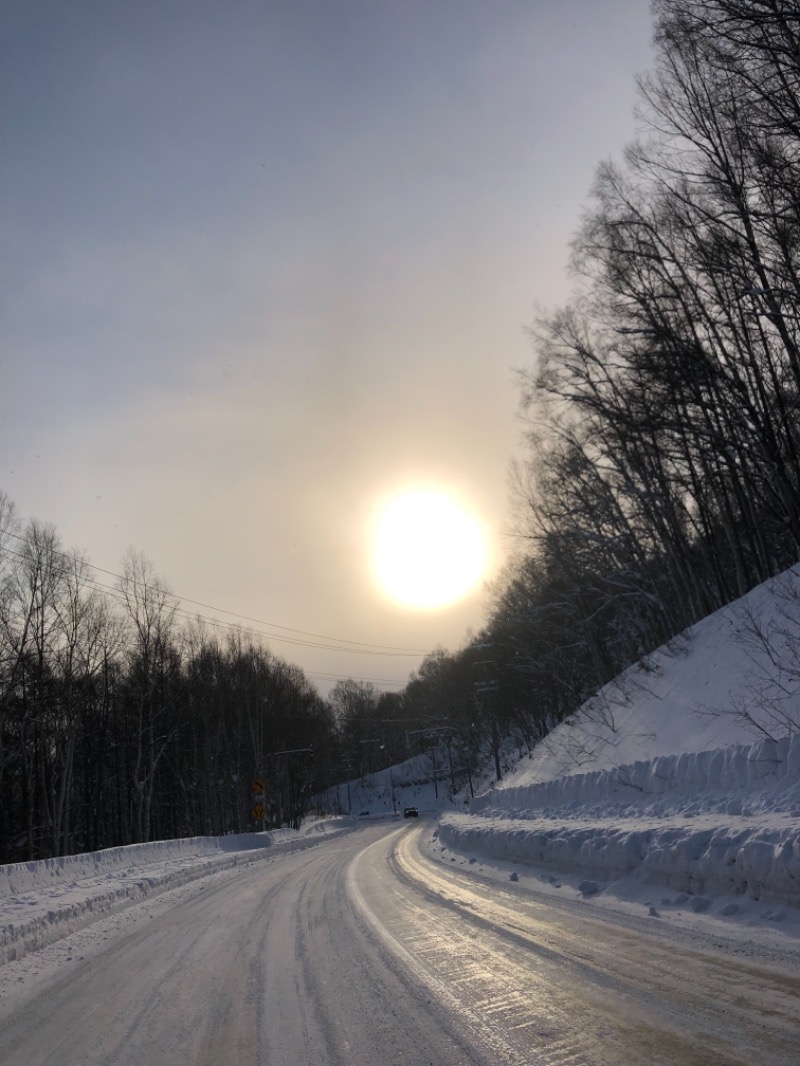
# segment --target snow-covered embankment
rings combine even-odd
[[[148,897],[229,868],[267,858],[277,852],[310,846],[333,835],[349,831],[353,824],[347,819],[332,819],[322,823],[312,823],[303,831],[281,830],[271,833],[189,838],[118,847],[90,853],[25,863],[0,865],[0,963],[18,959],[98,919]]]
[[[531,785],[494,789],[472,802],[470,815],[446,814],[440,818],[439,841],[451,848],[500,860],[542,865],[609,881],[630,877],[700,896],[730,895],[800,906],[800,734],[774,741],[766,739],[754,745],[733,745],[715,750],[664,756],[608,770],[565,776]]]

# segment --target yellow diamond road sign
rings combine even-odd
[[[260,778],[256,778],[252,784],[252,792],[256,795],[262,795],[264,791],[265,787],[264,781]]]
[[[257,821],[262,819],[265,815],[265,811],[264,807],[260,804],[256,804],[253,809],[251,813],[252,818]]]

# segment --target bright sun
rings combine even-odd
[[[482,578],[486,567],[486,541],[479,523],[446,493],[431,489],[416,489],[396,496],[383,506],[377,521],[373,562],[378,584],[391,599],[407,607],[424,610],[433,610],[452,604],[472,591]]]

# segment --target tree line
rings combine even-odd
[[[476,749],[476,734],[469,734],[468,751],[446,715],[451,700],[440,686],[433,696],[427,688],[448,656],[441,651],[428,658],[403,693],[379,692],[369,681],[341,680],[324,699],[300,668],[274,655],[256,633],[236,627],[221,627],[189,613],[144,556],[130,549],[116,577],[103,574],[80,551],[66,551],[54,527],[35,520],[22,522],[8,496],[0,490],[0,863],[26,861],[160,839],[233,833],[299,825],[311,806],[335,785],[371,774],[441,743],[451,751],[452,782]]]
[[[656,0],[655,68],[640,81],[640,138],[627,149],[623,165],[602,164],[589,208],[573,242],[574,296],[569,305],[540,321],[533,332],[537,364],[520,376],[528,422],[528,455],[516,474],[523,534],[529,546],[499,589],[488,628],[503,662],[503,683],[539,705],[543,729],[550,714],[563,715],[626,666],[704,616],[797,561],[800,542],[800,258],[800,7],[785,0]]]
[[[335,785],[371,774],[442,742],[464,763],[464,748],[442,711],[450,697],[425,690],[447,653],[432,655],[403,693],[379,692],[369,681],[341,680],[324,699],[300,668],[274,655],[256,633],[236,627],[221,627],[189,613],[144,556],[130,549],[116,578],[97,570],[80,551],[66,551],[54,527],[35,520],[22,522],[8,496],[0,490],[0,863],[26,861],[160,839],[245,832],[287,825],[297,828],[312,805]],[[453,782],[459,769],[450,759]]]
[[[542,318],[531,331],[535,362],[519,375],[527,446],[513,473],[518,551],[494,589],[485,627],[468,646],[430,661],[406,689],[480,731],[485,745],[497,747],[492,730],[530,747],[615,675],[689,626],[798,560],[800,540],[800,7],[790,0],[655,0],[654,69],[639,81],[639,135],[619,164],[603,163],[572,248],[574,294],[566,306]]]
[[[254,637],[234,628],[220,637],[203,621],[188,616],[145,558],[131,550],[113,587],[102,586],[86,558],[64,550],[53,527],[32,521],[22,526],[9,499],[0,492],[0,864],[158,839],[237,832],[279,824],[298,824],[337,742],[334,712],[299,669],[275,656]],[[263,793],[255,795],[252,785],[263,780]]]

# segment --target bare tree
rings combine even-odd
[[[128,624],[128,687],[132,717],[132,762],[129,768],[132,790],[130,798],[132,813],[131,830],[134,841],[150,840],[152,806],[157,770],[176,728],[169,712],[175,691],[181,657],[175,641],[175,615],[177,604],[165,582],[156,575],[150,563],[142,554],[129,550],[124,561],[122,577],[118,586]]]

